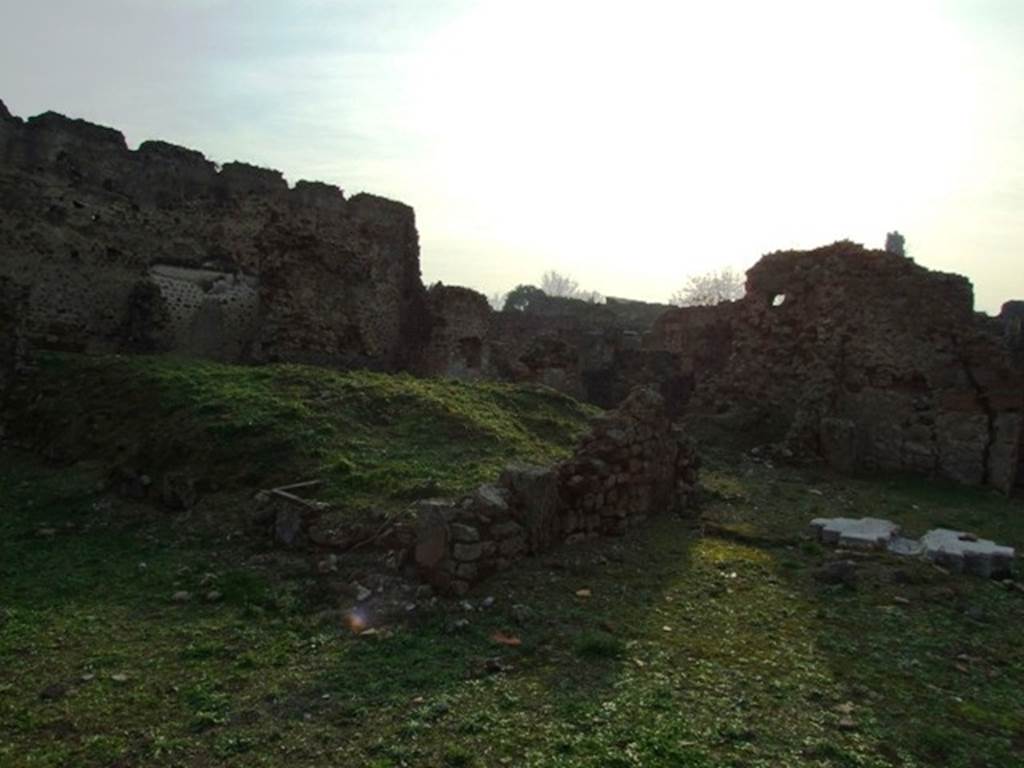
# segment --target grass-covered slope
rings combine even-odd
[[[326,481],[319,497],[348,507],[397,506],[417,497],[457,493],[494,478],[504,464],[515,459],[546,463],[567,455],[596,411],[550,389],[491,383],[468,383],[290,365],[246,367],[167,357],[48,355],[41,360],[37,376],[22,389],[15,406],[18,434],[63,459],[94,459],[131,468],[156,478],[168,471],[187,471],[207,484],[267,486],[316,477]]]

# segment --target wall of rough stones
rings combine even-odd
[[[998,318],[1002,324],[1004,334],[1016,364],[1024,366],[1024,301],[1018,301],[1005,302]]]
[[[2,404],[3,396],[11,385],[21,365],[25,362],[26,344],[21,331],[21,318],[24,312],[25,295],[23,289],[14,285],[11,281],[0,278],[0,404]]]
[[[430,338],[422,349],[417,364],[418,371],[425,375],[471,380],[493,376],[494,370],[491,360],[490,338],[493,313],[485,295],[471,289],[455,286],[448,286],[438,283],[427,291],[427,311],[429,316]]]
[[[678,382],[672,354],[643,351],[643,337],[654,318],[668,307],[613,298],[602,304],[555,297],[542,297],[523,311],[492,311],[484,295],[466,288],[438,285],[428,291],[431,338],[423,349],[415,369],[426,375],[460,378],[486,378],[525,383],[540,383],[606,408],[618,405],[634,386],[654,384],[671,396]]]
[[[234,361],[290,361],[414,371],[429,375],[542,383],[607,407],[616,406],[635,384],[672,381],[671,358],[642,351],[642,335],[665,306],[617,299],[601,304],[543,296],[523,312],[493,312],[482,295],[465,288],[438,285],[426,292],[420,280],[418,238],[411,208],[366,194],[347,199],[339,188],[302,180],[290,189],[280,173],[237,162],[218,166],[198,152],[160,141],[148,141],[131,151],[118,131],[50,112],[22,121],[0,105],[0,274],[28,291],[23,331],[38,347],[87,352],[170,352]]]
[[[0,107],[0,276],[29,290],[24,331],[40,346],[82,351],[176,351],[228,360],[287,361],[363,365],[388,369],[404,367],[426,334],[417,232],[412,208],[368,194],[347,198],[339,188],[305,181],[290,189],[280,173],[236,162],[219,167],[198,152],[153,140],[132,151],[118,131],[51,113],[21,121]]]
[[[463,499],[420,502],[416,505],[415,560],[420,577],[441,591],[464,595],[473,584],[527,556],[538,554],[560,544],[571,544],[599,536],[621,536],[651,515],[680,511],[688,506],[697,483],[698,460],[692,444],[669,422],[663,398],[650,388],[636,388],[617,409],[596,419],[592,430],[571,458],[553,467],[518,465],[507,468],[496,484],[482,486]]]
[[[656,322],[648,347],[677,354],[688,410],[778,440],[786,453],[823,456],[841,470],[873,469],[917,471],[1008,490],[1020,480],[1022,416],[1024,409],[1024,372],[1013,356],[1006,323],[974,312],[972,287],[965,277],[930,271],[901,256],[844,242],[816,250],[777,252],[763,257],[747,274],[746,297],[711,308],[675,309]]]
[[[845,242],[812,251],[770,253],[748,272],[745,298],[713,308],[678,309],[613,299],[604,304],[540,296],[522,311],[492,311],[481,293],[442,285],[425,292],[420,277],[418,240],[413,211],[402,204],[313,182],[289,186],[278,172],[235,162],[220,167],[197,152],[154,140],[131,151],[118,131],[49,112],[23,122],[0,105],[0,281],[18,300],[17,316],[0,329],[0,374],[8,378],[14,349],[32,346],[88,352],[176,352],[232,361],[291,361],[540,383],[612,408],[637,384],[655,385],[667,399],[671,417],[686,409],[766,434],[788,453],[822,456],[838,468],[913,470],[1006,489],[1024,483],[1024,343],[1021,302],[1009,302],[997,319],[974,313],[971,285],[964,277],[927,271],[907,258]]]

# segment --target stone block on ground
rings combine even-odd
[[[998,545],[990,540],[978,538],[968,533],[941,528],[929,531],[922,537],[921,542],[926,557],[936,563],[957,572],[965,572],[988,578],[994,575],[1008,574],[1012,571],[1015,551],[1012,547]]]
[[[817,538],[824,543],[852,548],[869,549],[887,549],[890,553],[903,556],[922,556],[957,573],[969,573],[986,578],[1012,574],[1016,552],[1012,547],[1000,545],[969,533],[942,528],[930,530],[919,540],[899,536],[899,526],[887,520],[872,518],[817,518],[811,521],[811,528]]]
[[[811,527],[815,534],[823,543],[862,549],[885,549],[890,541],[900,530],[899,526],[887,520],[868,517],[858,519],[846,518],[817,518],[811,521]]]

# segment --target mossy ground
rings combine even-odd
[[[399,509],[415,498],[453,495],[494,480],[507,462],[518,459],[546,463],[567,456],[597,411],[549,388],[421,379],[360,371],[344,372],[298,365],[251,367],[164,357],[49,355],[41,357],[38,374],[17,394],[18,434],[65,461],[84,458],[127,467],[156,478],[166,471],[187,471],[208,487],[265,487],[315,478],[325,481],[317,497],[354,513],[371,507]]]
[[[852,480],[730,459],[715,460],[706,471],[701,521],[659,518],[624,539],[562,549],[486,583],[469,599],[496,598],[491,609],[466,611],[456,602],[419,606],[402,620],[369,617],[379,634],[354,637],[305,560],[258,553],[263,544],[95,493],[95,473],[88,465],[57,471],[10,452],[0,462],[0,765],[23,766],[745,766],[1024,766],[1024,594],[990,581],[946,574],[926,564],[879,554],[860,558],[857,587],[822,585],[812,574],[832,554],[800,536],[813,515],[881,515],[899,520],[915,531],[938,522],[968,528],[1019,547],[1024,545],[1024,510],[1020,500],[916,480]],[[199,591],[208,572],[224,600],[178,604],[169,599],[176,589]],[[493,641],[496,630],[521,639],[519,647]]]

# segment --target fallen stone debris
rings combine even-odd
[[[971,533],[941,528],[930,530],[918,540],[900,536],[900,527],[891,521],[868,517],[856,519],[839,517],[835,518],[815,518],[810,524],[813,535],[822,543],[851,549],[884,550],[897,555],[922,557],[953,572],[974,574],[986,578],[1012,574],[1016,554],[1014,548],[997,544],[990,540],[982,539]]]

